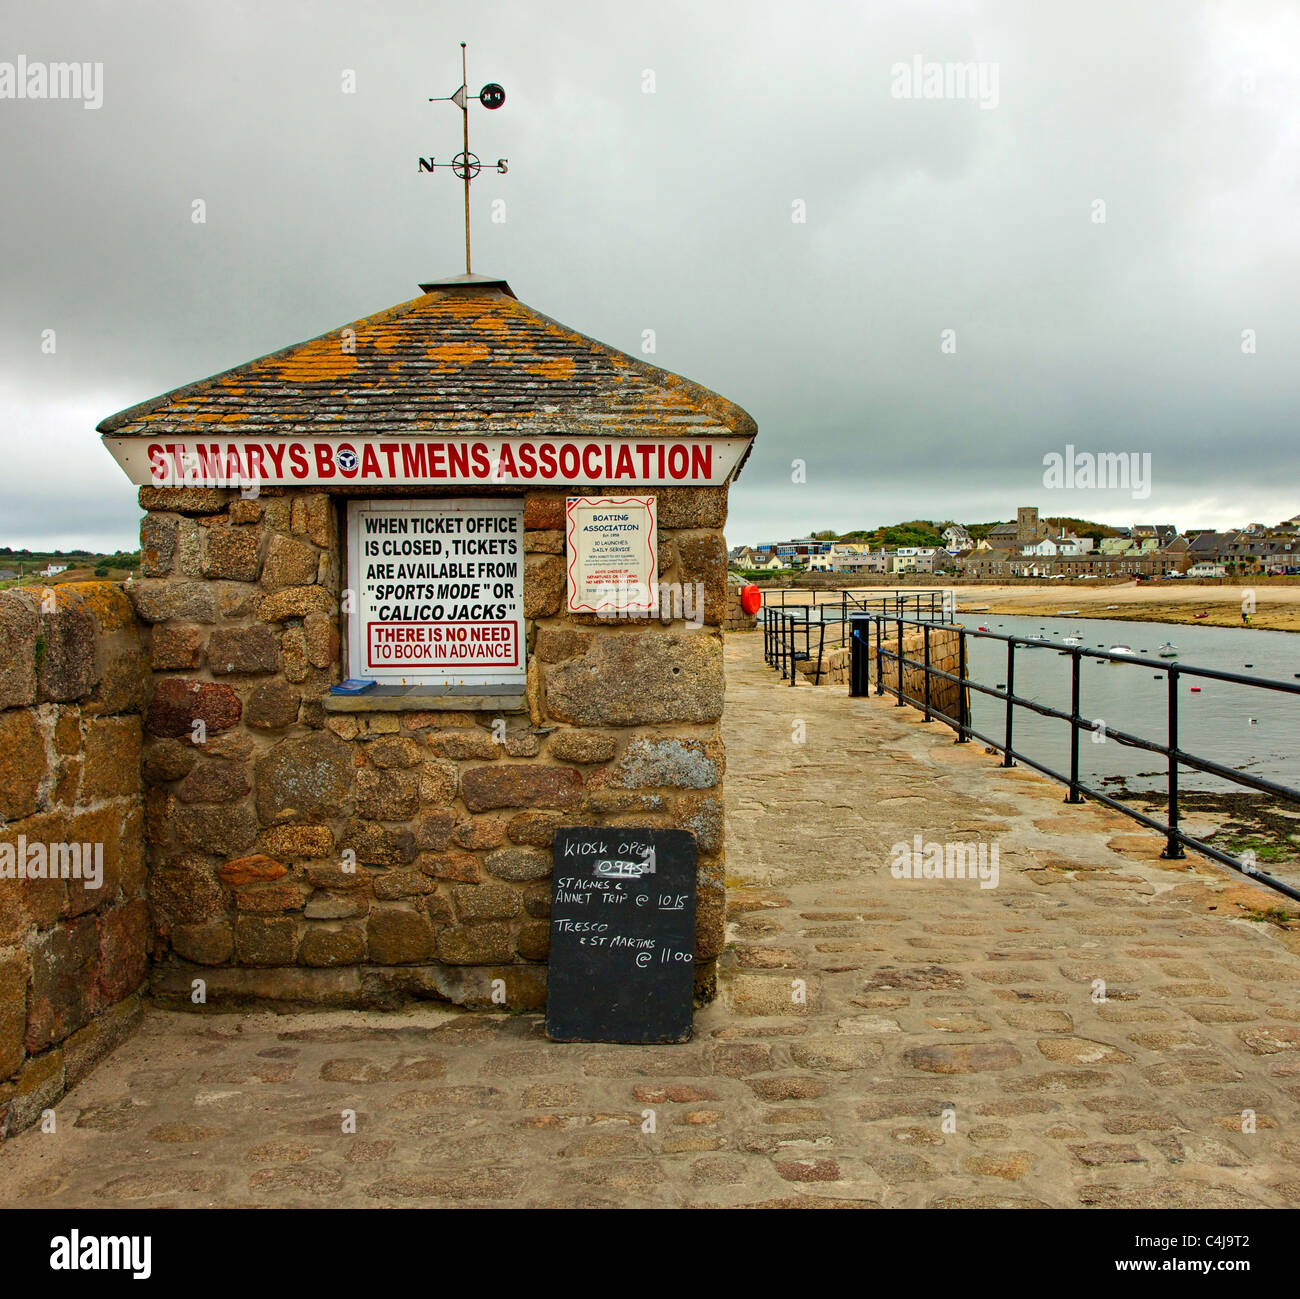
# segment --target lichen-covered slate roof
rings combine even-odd
[[[744,410],[699,385],[636,359],[563,326],[517,300],[503,281],[426,286],[424,295],[324,335],[175,390],[103,420],[98,431],[123,436],[229,436],[598,434],[637,436],[753,436],[755,423]],[[343,348],[347,329],[355,331],[355,353]]]

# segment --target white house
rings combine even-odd
[[[1058,540],[1048,536],[1035,543],[1026,543],[1020,547],[1020,553],[1025,556],[1046,557],[1056,557],[1060,552]]]
[[[1199,562],[1190,566],[1185,572],[1188,579],[1203,578],[1221,578],[1226,576],[1226,565],[1207,562]]]
[[[1021,548],[1021,553],[1026,556],[1045,557],[1076,557],[1090,551],[1093,543],[1091,538],[1084,539],[1062,530],[1055,536],[1048,536],[1037,542],[1024,544]]]

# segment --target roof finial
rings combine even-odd
[[[466,275],[471,274],[470,202],[470,182],[481,170],[480,159],[469,151],[468,124],[468,101],[476,98],[486,108],[493,110],[499,108],[505,101],[505,92],[499,84],[490,82],[484,85],[478,96],[468,96],[467,89],[466,44],[462,41],[462,82],[457,91],[449,97],[432,97],[428,102],[453,102],[461,110],[463,117],[463,151],[449,163],[436,163],[433,156],[419,158],[419,171],[432,173],[437,167],[451,167],[456,175],[462,179],[464,187],[465,249]],[[507,159],[498,159],[496,169],[499,174],[507,174]]]

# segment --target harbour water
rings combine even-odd
[[[1229,671],[1256,678],[1300,684],[1300,634],[1262,630],[1059,617],[1045,618],[987,614],[959,616],[960,624],[1006,635],[1047,637],[1048,648],[1016,647],[1015,693],[1067,712],[1070,707],[1070,657],[1059,652],[1064,637],[1077,635],[1086,649],[1105,649],[1121,643],[1143,657],[1155,659],[1160,645],[1171,640],[1178,649],[1177,664]],[[1300,787],[1300,696],[1185,676],[1180,683],[1180,746],[1183,750],[1292,787]],[[1162,744],[1167,738],[1167,685],[1165,673],[1146,665],[1083,659],[1080,714]],[[1121,779],[1128,790],[1162,791],[1166,780],[1165,758],[1106,739],[1100,733],[1084,736],[1080,751],[1081,778],[1103,789]],[[1066,723],[1017,708],[1014,747],[1057,771],[1069,770],[1069,728]],[[1006,645],[999,641],[968,636],[969,674],[975,680],[995,687],[1006,684]],[[1006,705],[972,691],[972,719],[978,730],[1001,739]],[[1188,791],[1227,792],[1241,789],[1221,779],[1184,768],[1179,783]]]

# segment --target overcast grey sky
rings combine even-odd
[[[1011,518],[1018,503],[1105,521],[1219,526],[1299,512],[1300,8],[1293,0],[962,0],[895,3],[486,2],[118,0],[102,4],[0,0],[0,59],[103,62],[103,104],[0,99],[0,448],[0,543],[111,548],[135,545],[135,493],[100,445],[94,424],[119,408],[415,296],[417,280],[463,269],[457,182],[417,173],[416,157],[458,149],[458,112],[426,101],[459,85],[459,40],[469,42],[471,90],[492,79],[507,88],[501,111],[473,110],[471,148],[485,159],[509,158],[510,175],[476,181],[475,268],[506,276],[521,300],[629,353],[654,329],[656,363],[713,387],[754,414],[760,438],[732,499],[731,543],[919,517]],[[1151,493],[1045,490],[1044,455],[1075,449],[1151,454]],[[983,64],[984,96],[905,99],[898,66],[917,61]],[[506,222],[489,222],[493,198],[506,200]],[[791,483],[793,459],[806,459],[806,483]],[[206,224],[191,222],[193,200],[206,202]]]

